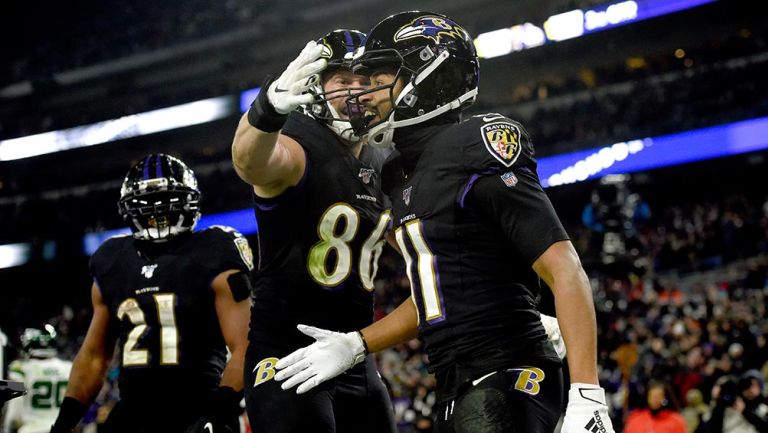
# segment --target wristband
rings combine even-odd
[[[71,432],[80,421],[87,411],[88,407],[75,398],[67,396],[63,400],[57,417],[51,429],[52,432]]]
[[[269,87],[274,80],[268,76],[264,84],[248,110],[247,117],[249,124],[255,128],[268,133],[277,132],[282,128],[287,119],[288,114],[281,114],[276,112],[273,105],[269,101],[268,97]]]

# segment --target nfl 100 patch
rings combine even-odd
[[[369,184],[375,172],[375,169],[361,168],[358,175],[364,184]]]
[[[486,148],[494,158],[503,164],[507,167],[511,167],[515,162],[521,153],[522,149],[522,145],[521,140],[522,134],[519,126],[507,121],[498,121],[485,124],[481,126],[481,135]]]

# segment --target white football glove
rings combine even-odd
[[[298,385],[297,394],[302,394],[322,383],[339,375],[365,359],[365,351],[362,338],[358,332],[340,333],[304,325],[297,325],[299,331],[315,339],[315,343],[295,351],[279,360],[275,367],[278,371],[274,377],[275,380],[280,381],[287,379],[280,387],[285,390]]]
[[[306,92],[319,81],[319,74],[327,65],[327,60],[319,58],[321,54],[323,46],[318,44],[314,41],[310,41],[296,58],[287,67],[277,80],[273,81],[268,88],[267,98],[277,112],[281,114],[288,114],[301,105],[313,103],[314,95]]]
[[[565,358],[566,354],[566,346],[561,334],[559,325],[557,319],[554,317],[543,314],[540,314],[542,324],[545,330],[549,340],[552,343],[557,354],[561,360]]]
[[[608,414],[608,406],[606,405],[605,392],[599,385],[579,383],[572,383],[569,392],[569,399],[561,431],[561,433],[614,433],[613,426]]]

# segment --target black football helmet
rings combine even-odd
[[[172,156],[164,154],[150,154],[132,167],[123,181],[118,202],[119,213],[132,229],[134,238],[154,242],[164,242],[183,233],[192,231],[200,218],[200,204],[201,194],[198,188],[196,178],[192,170],[180,160]]]
[[[328,65],[323,72],[324,77],[340,68],[345,68],[351,70],[351,63],[353,54],[364,42],[366,38],[365,34],[356,30],[344,29],[338,29],[330,32],[317,41],[323,48],[320,58],[327,59]],[[355,134],[348,119],[342,118],[328,101],[339,98],[348,99],[354,92],[364,90],[363,88],[348,88],[344,91],[325,92],[323,86],[324,80],[320,79],[312,91],[316,94],[316,101],[309,108],[309,114],[318,119],[325,121],[332,130],[343,139],[350,142],[358,142],[360,137]]]
[[[388,88],[392,97],[395,83],[402,77],[405,86],[398,96],[391,98],[393,107],[389,115],[372,125],[370,117],[362,116],[351,120],[357,134],[368,133],[369,143],[379,147],[390,146],[394,128],[418,124],[451,112],[457,119],[459,113],[474,102],[478,91],[479,63],[473,40],[463,28],[451,19],[443,15],[431,12],[409,11],[389,16],[374,27],[370,32],[363,48],[355,53],[352,66],[355,73],[368,75],[376,69],[385,68],[396,71],[396,79],[392,84],[376,87],[349,97],[347,104],[358,107],[362,106],[358,98],[362,95]]]
[[[56,345],[56,331],[52,324],[45,324],[42,329],[34,328],[26,328],[20,338],[22,351],[27,357],[44,358],[48,358],[56,356],[58,352]]]

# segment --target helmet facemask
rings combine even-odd
[[[415,102],[414,95],[405,91],[405,84],[399,94],[395,96],[396,87],[398,82],[409,83],[417,72],[406,67],[402,54],[394,49],[372,51],[356,56],[353,66],[353,71],[359,74],[371,76],[378,71],[386,71],[395,75],[391,82],[369,88],[347,98],[348,111],[352,113],[352,107],[358,107],[356,111],[361,114],[356,117],[352,117],[350,121],[356,133],[368,135],[368,143],[375,147],[386,148],[391,146],[394,126],[399,111],[409,107]],[[361,99],[367,95],[385,90],[389,95],[390,107],[387,113],[381,114],[380,112],[372,113]],[[378,121],[373,120],[378,116]]]
[[[315,85],[312,90],[315,95],[316,102],[309,106],[310,114],[315,118],[324,121],[342,140],[351,145],[359,143],[362,139],[362,135],[356,134],[349,119],[361,116],[361,109],[354,105],[344,104],[341,113],[333,105],[339,101],[346,101],[358,93],[368,89],[365,87],[343,87],[331,89],[326,92],[325,85],[341,69],[349,69],[343,66],[339,66],[323,72],[322,76]]]
[[[316,77],[315,85],[309,90],[315,95],[315,102],[305,108],[307,113],[315,118],[323,121],[347,144],[354,146],[362,140],[362,136],[355,134],[349,118],[358,115],[352,111],[357,107],[350,107],[344,102],[355,93],[366,89],[366,87],[354,87],[346,84],[330,83],[340,74],[350,76],[341,78],[357,81],[352,75],[350,66],[353,52],[362,44],[365,38],[365,34],[355,30],[343,29],[338,29],[328,33],[317,42],[324,47],[320,57],[327,60],[328,65],[321,75]]]
[[[200,202],[201,194],[197,187],[197,182],[192,171],[178,159],[165,155],[149,156],[130,171],[124,180],[118,205],[119,211],[124,220],[130,225],[135,239],[159,243],[167,241],[183,233],[192,231],[200,218]],[[157,159],[156,165],[165,165],[165,176],[148,178],[146,167],[153,158]],[[158,170],[155,174],[160,175],[163,170]],[[172,173],[167,173],[169,167]]]

